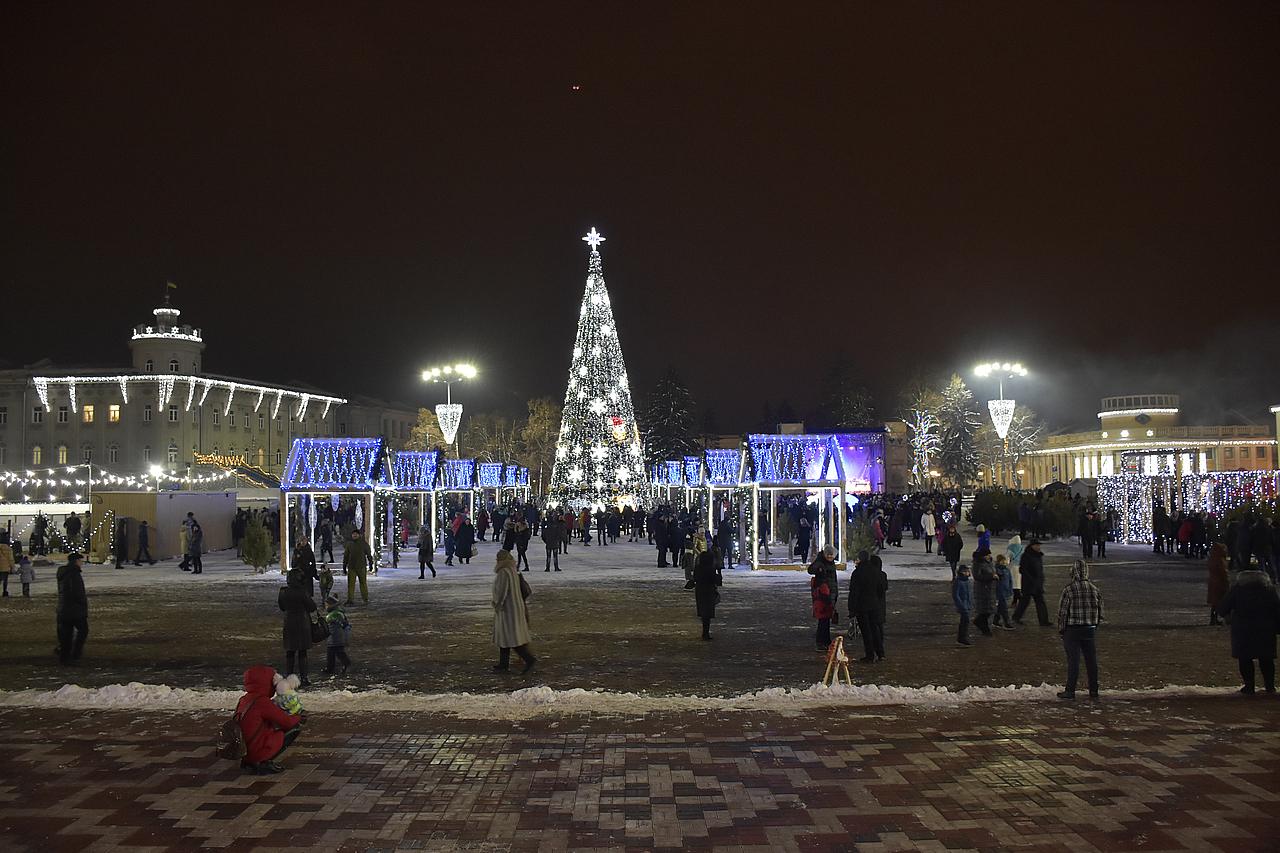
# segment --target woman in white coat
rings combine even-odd
[[[501,672],[509,669],[510,654],[512,647],[526,664],[521,674],[527,674],[534,669],[537,660],[528,647],[531,637],[529,626],[527,607],[514,557],[510,551],[504,549],[497,552],[492,597],[492,604],[494,611],[494,643],[500,650],[500,660],[493,670]]]

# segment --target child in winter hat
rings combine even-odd
[[[327,643],[327,661],[323,674],[333,674],[336,662],[341,662],[340,674],[345,673],[350,663],[347,651],[350,645],[350,636],[351,626],[340,606],[339,600],[332,595],[325,600],[326,618],[330,632]]]
[[[296,673],[281,677],[278,673],[274,676],[275,688],[275,695],[272,700],[276,705],[290,714],[296,715],[302,712],[301,702],[297,690],[300,683],[300,678]]]

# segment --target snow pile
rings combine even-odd
[[[310,711],[332,713],[376,711],[410,711],[448,714],[465,719],[523,719],[564,714],[640,714],[691,711],[751,711],[796,712],[818,707],[867,707],[901,705],[942,708],[962,703],[1054,700],[1058,688],[1047,684],[997,687],[970,687],[954,692],[940,686],[902,687],[887,685],[813,685],[806,688],[772,688],[732,697],[669,696],[576,689],[560,691],[544,686],[529,687],[506,694],[421,694],[380,687],[363,691],[309,689],[303,694],[305,707]],[[195,690],[134,682],[90,689],[68,684],[55,691],[0,691],[0,707],[133,709],[159,711],[232,710],[242,693],[238,690]],[[1190,686],[1174,686],[1151,690],[1107,691],[1107,699],[1142,699],[1225,695],[1230,689]]]

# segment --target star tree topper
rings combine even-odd
[[[595,227],[593,227],[587,236],[583,237],[582,240],[588,243],[593,252],[598,251],[598,245],[606,240],[603,236],[599,234]]]

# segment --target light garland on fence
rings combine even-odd
[[[620,502],[645,502],[648,498],[642,448],[624,360],[604,278],[598,246],[605,239],[593,228],[584,239],[591,248],[588,275],[581,306],[550,486],[549,503],[576,510],[616,505]]]

